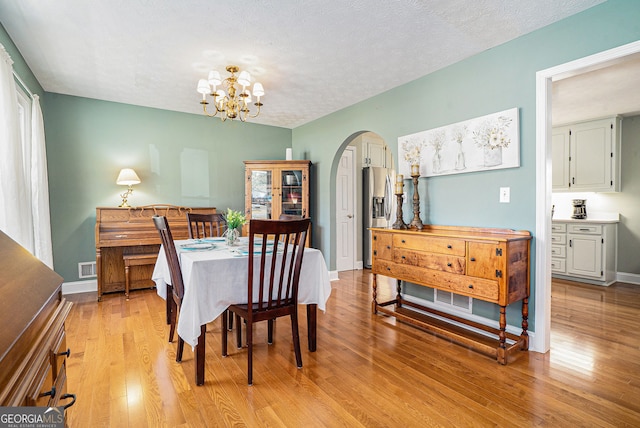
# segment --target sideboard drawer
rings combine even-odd
[[[461,257],[417,251],[407,250],[397,250],[393,256],[394,262],[436,270],[461,274],[465,274],[465,259]]]
[[[552,233],[561,232],[566,232],[566,223],[552,223],[552,225],[551,229]]]
[[[427,269],[420,267],[403,264],[384,261],[380,261],[372,272],[379,274],[396,278],[418,284],[445,290],[491,302],[497,302],[499,298],[499,286],[497,281],[480,278],[474,278],[463,275]]]
[[[554,244],[562,245],[566,244],[566,234],[564,234],[552,233],[551,238],[551,243]]]
[[[400,248],[418,250],[435,253],[446,254],[464,257],[466,254],[466,244],[465,240],[447,238],[420,236],[421,235],[398,234],[393,236],[393,246],[396,248]]]

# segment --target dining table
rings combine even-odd
[[[205,339],[206,325],[222,315],[230,304],[248,303],[248,237],[242,237],[233,245],[228,245],[224,238],[213,238],[182,240],[174,241],[183,277],[184,293],[177,322],[177,333],[185,342],[194,348],[196,375],[196,385],[204,384]],[[310,352],[315,352],[317,344],[316,332],[317,326],[317,309],[325,311],[331,288],[327,266],[322,251],[306,246],[301,267],[298,294],[298,303],[306,305],[307,319],[308,347]],[[167,293],[167,284],[171,284],[171,277],[163,246],[161,246],[152,276],[159,296],[164,299],[171,298]],[[267,258],[280,255],[282,251],[267,247],[264,251]],[[262,248],[254,249],[254,263],[258,264]]]

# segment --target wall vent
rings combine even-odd
[[[472,298],[470,297],[464,296],[450,292],[437,289],[435,289],[435,294],[434,299],[435,303],[439,305],[452,307],[458,310],[470,313],[472,312]]]
[[[91,262],[82,262],[78,263],[78,274],[79,278],[86,278],[95,277],[97,276],[96,263],[95,261]]]

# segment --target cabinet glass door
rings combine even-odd
[[[303,203],[302,199],[303,191],[302,170],[283,170],[281,173],[282,184],[281,182],[282,196],[280,213],[283,214],[303,217],[306,213],[303,212]]]
[[[266,170],[251,170],[251,218],[256,219],[272,219],[272,171]]]

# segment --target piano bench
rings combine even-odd
[[[147,253],[145,254],[124,254],[123,257],[125,268],[125,296],[127,300],[129,300],[130,282],[130,267],[134,266],[155,265],[157,259],[158,253]]]

